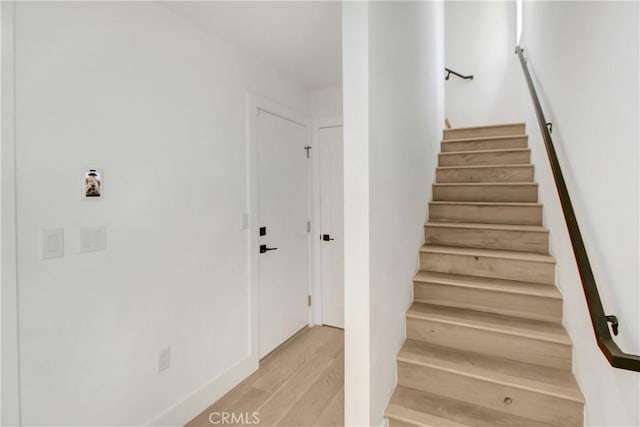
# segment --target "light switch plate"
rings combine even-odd
[[[80,229],[80,252],[86,252],[101,251],[106,249],[106,227],[84,227]]]
[[[47,259],[60,257],[64,256],[64,228],[59,228],[57,229],[47,229],[43,230],[42,255],[43,259]]]

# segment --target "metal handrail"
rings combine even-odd
[[[523,54],[524,50],[519,46],[516,48],[533,102],[559,196],[578,268],[589,312],[597,343],[602,352],[613,367],[634,371],[640,371],[640,356],[623,352],[612,338],[609,328],[607,323],[612,323],[614,335],[618,335],[618,319],[612,315],[606,315],[602,303],[581,233],[578,225],[573,207],[552,140],[543,111]]]
[[[452,74],[463,79],[468,79],[473,80],[474,76],[472,75],[465,76],[450,69],[445,67],[446,74],[445,79],[445,80],[449,80],[451,74]]]

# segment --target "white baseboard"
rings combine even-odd
[[[389,421],[387,417],[384,417],[381,422],[380,427],[388,427],[389,425]]]
[[[172,406],[150,421],[147,425],[152,426],[174,426],[179,427],[183,426],[199,414],[210,405],[221,397],[243,380],[258,369],[258,362],[257,358],[249,356],[221,375],[215,378],[203,387],[189,395],[182,401]]]

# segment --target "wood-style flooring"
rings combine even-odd
[[[221,425],[219,413],[227,413],[244,414],[249,421],[242,424],[225,423],[226,426],[255,425],[262,427],[271,426],[300,426],[309,427],[344,426],[344,335],[342,330],[325,326],[317,326],[310,328],[306,328],[268,356],[261,362],[258,370],[188,423],[186,427],[197,427],[212,426],[209,415],[215,412],[214,421]],[[251,418],[255,411],[257,418]]]

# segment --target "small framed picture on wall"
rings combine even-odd
[[[85,200],[100,200],[103,196],[103,179],[102,172],[97,169],[86,169],[83,173],[82,192],[82,198]]]

